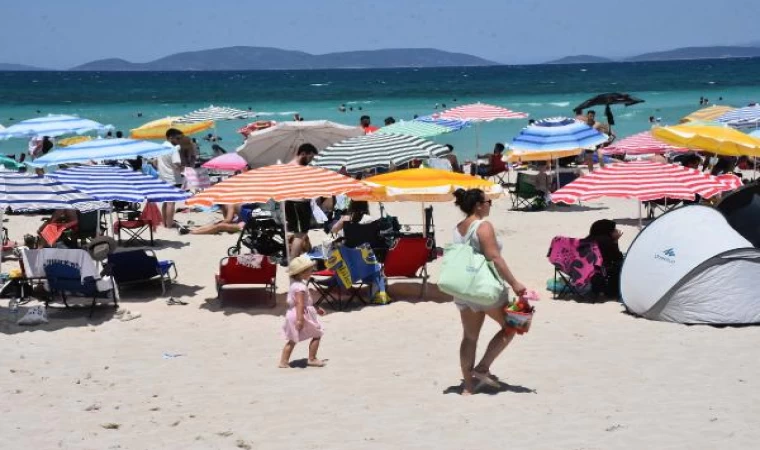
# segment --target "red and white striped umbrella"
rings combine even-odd
[[[488,122],[501,119],[523,119],[529,116],[525,113],[512,111],[502,107],[480,103],[475,103],[456,107],[445,111],[441,113],[432,115],[434,118],[453,119],[477,122]]]
[[[613,164],[581,177],[558,190],[551,195],[552,202],[572,204],[582,201],[588,201],[604,197],[613,197],[633,199],[640,201],[656,200],[666,198],[684,200],[695,200],[695,193],[707,199],[722,192],[736,189],[742,185],[741,179],[733,175],[723,175],[717,177],[678,165],[646,161],[637,161],[625,163]]]
[[[604,149],[602,154],[609,155],[632,155],[661,154],[671,152],[677,152],[681,153],[689,151],[688,149],[674,146],[668,144],[655,138],[650,131],[646,131],[627,137]]]
[[[310,166],[302,166],[294,164],[279,164],[254,169],[232,177],[209,188],[191,198],[185,202],[189,205],[197,205],[210,206],[216,204],[233,204],[275,201],[301,200],[345,194],[350,192],[369,193],[369,187],[361,182],[329,170]]]

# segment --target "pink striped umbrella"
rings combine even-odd
[[[608,155],[634,155],[657,154],[661,154],[669,152],[677,152],[681,153],[689,151],[687,149],[674,146],[668,144],[655,138],[650,131],[646,131],[627,137],[606,148],[603,149],[603,154]]]
[[[646,161],[637,161],[625,163],[613,164],[581,177],[558,190],[551,195],[552,202],[572,204],[581,201],[588,201],[604,197],[612,197],[633,199],[644,201],[663,199],[694,200],[697,193],[704,198],[710,198],[722,192],[736,189],[742,185],[741,179],[733,175],[724,175],[717,177],[678,165]]]
[[[221,155],[210,160],[203,164],[202,167],[213,170],[228,171],[234,172],[243,170],[247,168],[247,162],[236,153],[230,153]]]
[[[439,114],[433,114],[434,118],[453,119],[476,122],[488,122],[501,119],[523,119],[529,116],[525,113],[512,111],[502,107],[480,103],[463,105],[445,111]]]

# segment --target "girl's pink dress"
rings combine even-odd
[[[300,342],[309,339],[318,338],[323,335],[324,330],[320,322],[307,285],[301,281],[295,281],[290,284],[287,299],[288,309],[285,316],[285,321],[283,325],[283,333],[284,337],[287,341]],[[304,313],[303,317],[304,321],[304,327],[299,331],[296,327],[297,313],[295,295],[298,292],[303,292],[305,296]]]

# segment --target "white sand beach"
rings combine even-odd
[[[8,301],[0,301],[0,449],[425,449],[640,449],[755,448],[760,435],[756,423],[760,417],[760,362],[753,357],[760,334],[758,327],[722,328],[654,322],[627,315],[619,303],[586,304],[552,300],[544,285],[554,272],[545,255],[554,235],[585,236],[592,221],[602,218],[616,219],[625,232],[621,247],[625,250],[635,236],[636,202],[618,200],[590,203],[580,207],[558,207],[544,212],[512,212],[507,198],[494,203],[491,219],[504,243],[504,255],[519,280],[542,295],[531,333],[516,338],[491,369],[506,384],[498,391],[485,389],[470,398],[457,395],[461,381],[458,352],[461,329],[457,308],[435,288],[440,262],[431,265],[432,283],[424,300],[417,300],[417,282],[391,282],[389,292],[395,303],[329,313],[322,319],[327,331],[319,355],[327,360],[326,368],[305,368],[306,343],[295,348],[296,369],[276,368],[283,343],[280,333],[288,280],[284,270],[278,271],[278,307],[272,310],[218,305],[213,280],[220,260],[237,236],[185,236],[160,228],[158,232],[160,258],[176,260],[180,278],[164,298],[158,284],[123,288],[121,307],[143,315],[127,323],[116,319],[110,306],[100,307],[89,321],[87,308],[50,307],[48,325],[21,328],[4,320]],[[445,245],[460,214],[451,203],[434,207],[438,245]],[[37,217],[11,216],[7,225],[16,241],[39,225]],[[418,203],[386,205],[404,223],[420,223]],[[484,327],[480,350],[498,327],[488,322]],[[178,220],[211,220],[194,213],[178,215]],[[170,306],[165,302],[169,295],[190,304]],[[18,263],[3,261],[3,272]]]

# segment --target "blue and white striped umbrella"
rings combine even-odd
[[[726,124],[734,128],[755,128],[760,126],[760,105],[755,105],[733,110],[721,116],[717,119],[718,122]]]
[[[161,180],[142,173],[118,167],[108,166],[81,166],[58,170],[48,176],[75,188],[101,201],[113,201],[140,202],[146,200],[154,202],[174,202],[183,201],[191,195]]]
[[[99,162],[110,160],[134,159],[140,156],[144,158],[154,158],[172,152],[174,147],[167,142],[158,143],[147,141],[127,139],[96,139],[53,151],[26,164],[31,166],[38,167],[60,164]]]
[[[114,128],[110,125],[105,125],[91,120],[69,115],[47,115],[49,116],[25,120],[1,130],[0,131],[0,140],[4,140],[12,138],[31,138],[37,136],[41,137],[44,136],[55,137],[67,134],[81,134],[93,131],[102,133]]]
[[[50,177],[36,175],[32,174],[0,171],[0,208],[4,209],[8,207],[17,211],[27,211],[57,209],[76,209],[84,212],[96,210],[107,210],[111,207],[106,203],[97,200],[91,196]]]
[[[510,160],[534,161],[539,160],[545,160],[578,154],[583,149],[593,148],[604,143],[608,140],[608,136],[582,122],[563,117],[542,119],[525,128],[514,138],[510,146],[511,151]]]
[[[457,131],[470,126],[471,122],[464,120],[455,119],[438,117],[428,116],[423,116],[413,120],[428,123],[430,123],[448,128],[452,131]]]
[[[242,119],[247,119],[255,117],[256,113],[229,107],[220,107],[211,105],[212,106],[194,111],[184,116],[177,121],[180,122],[190,123],[212,121],[220,121]]]

